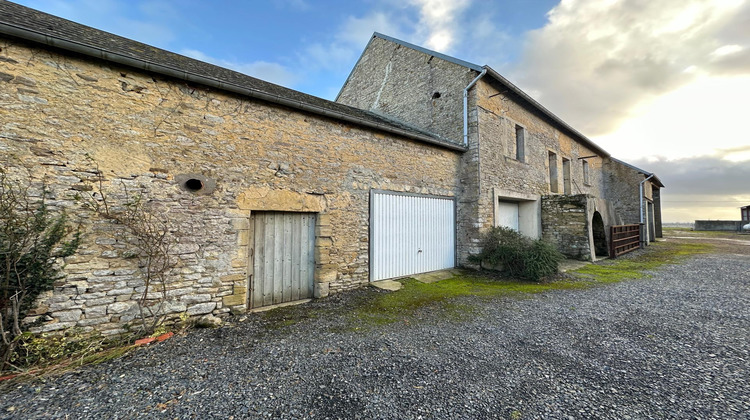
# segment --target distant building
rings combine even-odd
[[[741,212],[741,219],[743,223],[749,223],[750,221],[750,204],[746,206],[740,208]]]

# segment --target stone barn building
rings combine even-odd
[[[142,269],[116,224],[90,211],[90,200],[101,203],[102,191],[115,206],[139,196],[145,209],[168,220],[174,239],[171,250],[175,263],[169,274],[162,310],[171,316],[221,314],[329,295],[380,280],[463,265],[476,249],[480,233],[491,226],[507,225],[530,237],[550,239],[568,256],[589,260],[605,250],[608,225],[638,222],[643,211],[659,227],[658,179],[617,160],[490,68],[472,64],[375,33],[334,103],[7,2],[0,4],[0,163],[9,178],[39,195],[44,188],[49,206],[80,224],[85,239],[77,254],[64,260],[65,279],[40,298],[28,321],[36,321],[34,331],[53,331],[76,327],[110,334],[122,332],[138,315],[138,300],[145,291]],[[642,199],[654,206],[644,211]]]
[[[530,237],[548,239],[569,257],[590,260],[607,253],[607,226],[643,223],[639,215],[639,184],[646,172],[613,158],[604,150],[544,107],[490,67],[473,64],[377,33],[371,39],[338,96],[336,101],[413,125],[467,148],[461,159],[460,190],[457,212],[459,261],[476,252],[481,232],[491,226],[508,226]],[[645,186],[645,195],[655,209],[661,207],[658,198],[659,180],[652,176]],[[660,213],[654,210],[647,214],[654,217],[655,234],[661,235]]]

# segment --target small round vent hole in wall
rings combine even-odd
[[[192,178],[185,181],[185,188],[190,191],[200,191],[204,186],[203,182],[198,179]]]
[[[440,92],[434,92],[432,96],[433,99],[436,99],[441,97],[441,96]]]

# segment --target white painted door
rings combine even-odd
[[[426,272],[455,267],[455,206],[453,198],[374,191],[371,195],[370,241],[371,251],[371,281],[400,277]]]
[[[250,304],[253,308],[310,298],[313,294],[314,266],[315,213],[267,212],[253,212],[251,224],[252,229],[252,268]]]
[[[511,202],[499,200],[498,205],[498,215],[497,226],[501,226],[510,228],[516,231],[519,231],[519,207],[518,202]]]

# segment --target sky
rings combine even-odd
[[[750,0],[243,0],[16,0],[17,3],[158,47],[222,66],[306,93],[333,100],[372,35],[375,31],[464,60],[493,68],[617,158],[656,174],[666,186],[662,191],[663,222],[691,222],[698,219],[739,220],[739,207],[750,204],[750,51]]]

